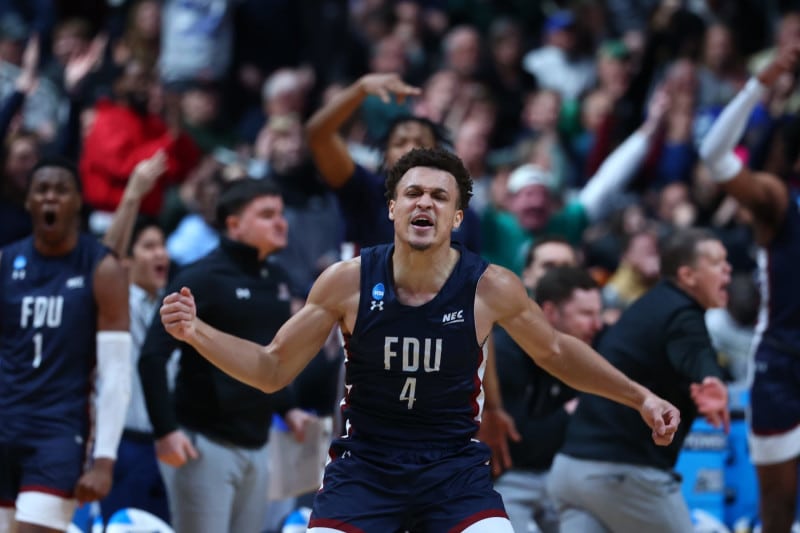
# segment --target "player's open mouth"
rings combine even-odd
[[[56,224],[57,217],[55,212],[53,211],[45,211],[43,214],[43,218],[45,226],[50,227],[51,227]]]
[[[423,216],[419,216],[412,219],[411,224],[417,227],[433,227],[433,221],[427,217]]]

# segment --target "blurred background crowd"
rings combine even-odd
[[[3,136],[0,243],[9,243],[30,231],[23,203],[26,173],[42,155],[59,154],[78,161],[84,186],[87,228],[102,235],[136,164],[159,150],[167,151],[167,171],[142,203],[141,212],[159,218],[173,262],[189,263],[215,246],[213,206],[220,184],[244,175],[274,178],[283,190],[290,215],[290,262],[303,267],[295,282],[306,289],[318,270],[338,258],[344,242],[359,244],[351,204],[336,201],[326,180],[318,175],[303,128],[309,117],[366,74],[395,74],[422,92],[399,102],[368,95],[339,131],[355,164],[379,172],[389,124],[410,113],[441,126],[445,140],[465,162],[476,183],[472,207],[480,229],[468,242],[488,259],[523,274],[527,249],[536,237],[562,237],[575,246],[604,289],[608,320],[658,278],[657,238],[667,227],[699,225],[713,228],[727,246],[735,271],[748,277],[755,265],[747,214],[721,195],[697,159],[696,143],[722,107],[778,47],[800,37],[800,15],[790,1],[674,0],[623,1],[327,0],[296,2],[277,0],[128,0],[39,1],[4,0],[0,5],[0,132]],[[741,152],[753,168],[769,168],[790,179],[793,173],[787,151],[800,129],[789,115],[800,103],[793,80],[788,78],[755,113]],[[647,119],[648,102],[658,96],[645,153],[623,154],[626,175],[582,213],[569,212],[610,154]],[[753,320],[751,309],[735,309],[736,323]],[[740,305],[753,304],[748,298],[732,298]]]
[[[380,175],[397,136],[394,124],[409,115],[423,118],[466,164],[476,184],[470,209],[475,225],[465,241],[485,258],[514,270],[532,291],[543,261],[580,263],[601,286],[606,323],[659,280],[658,241],[671,227],[709,227],[727,248],[734,275],[728,308],[708,312],[707,323],[731,381],[746,381],[746,357],[757,315],[755,244],[746,211],[723,195],[698,159],[697,144],[726,103],[783,46],[800,40],[800,1],[767,0],[0,0],[0,246],[27,235],[32,227],[24,206],[27,173],[46,155],[62,155],[78,163],[83,184],[86,229],[100,236],[107,230],[136,165],[162,151],[166,170],[141,202],[140,213],[158,219],[171,261],[177,266],[193,262],[218,245],[215,200],[226,183],[245,176],[273,179],[283,194],[289,226],[289,246],[274,258],[289,268],[294,294],[303,295],[322,268],[372,242],[364,233],[363,202],[343,200],[344,181],[326,166],[325,128],[333,124],[340,147],[360,170]],[[794,76],[786,76],[756,109],[737,153],[752,169],[766,169],[797,183],[800,173],[794,158],[800,137],[800,96]],[[576,258],[537,258],[530,245],[548,240],[572,246]],[[399,78],[420,92],[396,99],[387,84]],[[348,91],[361,90],[353,109],[340,109]],[[339,115],[332,123],[318,113],[338,108]]]

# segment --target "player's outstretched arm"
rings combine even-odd
[[[607,216],[609,208],[614,203],[610,201],[624,189],[635,175],[646,157],[653,139],[659,130],[670,105],[670,100],[665,89],[661,86],[654,93],[649,104],[647,117],[643,124],[607,157],[579,194],[578,199],[583,206],[590,221],[598,221]]]
[[[270,344],[265,346],[228,334],[212,327],[197,317],[194,298],[187,287],[165,296],[160,312],[165,329],[176,338],[191,345],[209,361],[236,379],[266,392],[274,392],[288,385],[322,348],[333,326],[344,318],[344,303],[352,301],[353,296],[358,297],[359,279],[359,265],[355,260],[332,265],[318,278],[311,290],[305,306],[282,326]]]
[[[653,431],[653,440],[660,445],[666,445],[671,442],[680,420],[679,411],[668,402],[660,398],[641,385],[631,380],[586,344],[575,338],[556,331],[547,321],[538,306],[529,298],[519,278],[508,270],[492,264],[479,283],[476,313],[479,318],[479,327],[490,327],[483,321],[488,317],[505,329],[518,345],[544,369],[576,389],[601,396],[636,409]]]

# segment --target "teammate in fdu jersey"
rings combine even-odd
[[[128,280],[116,258],[96,239],[79,231],[81,202],[80,183],[76,169],[66,161],[45,158],[31,172],[26,204],[32,219],[33,235],[0,249],[0,457],[0,531],[41,532],[66,531],[77,503],[103,498],[110,489],[113,467],[130,391]],[[91,403],[93,385],[95,398],[93,409]],[[94,426],[89,415],[94,410]]]
[[[800,63],[800,42],[791,42],[782,47],[768,66],[748,83],[726,107],[702,141],[700,153],[713,178],[725,192],[734,198],[751,213],[755,238],[760,247],[758,259],[761,305],[754,350],[754,372],[750,398],[749,437],[750,456],[756,467],[760,489],[759,505],[763,533],[782,533],[790,530],[796,517],[800,459],[800,286],[797,282],[797,267],[800,262],[800,192],[775,174],[750,170],[733,152],[743,134],[753,110],[784,77],[794,77],[793,83],[797,84],[797,68]],[[783,160],[796,175],[798,167],[798,147],[796,139],[783,142]]]
[[[187,288],[166,297],[160,313],[168,332],[195,347],[201,354],[233,376],[265,391],[274,391],[288,384],[320,349],[333,326],[341,326],[346,350],[345,435],[333,442],[321,489],[316,495],[309,526],[311,532],[465,531],[472,532],[512,532],[500,495],[492,489],[489,448],[474,438],[480,424],[483,399],[484,343],[496,322],[540,365],[574,387],[611,398],[638,410],[659,444],[669,444],[679,422],[679,413],[672,405],[627,378],[581,341],[554,331],[527,293],[518,277],[451,242],[451,231],[461,223],[471,194],[472,181],[459,158],[443,149],[416,149],[403,156],[390,171],[387,183],[389,214],[395,229],[394,244],[364,249],[360,257],[331,266],[317,279],[304,308],[283,326],[269,345],[259,346],[216,330],[197,319],[193,298]]]

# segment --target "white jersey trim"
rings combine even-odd
[[[20,523],[28,523],[62,531],[66,531],[70,524],[78,504],[76,500],[45,493],[32,491],[24,491],[19,493],[16,500],[16,521]]]

